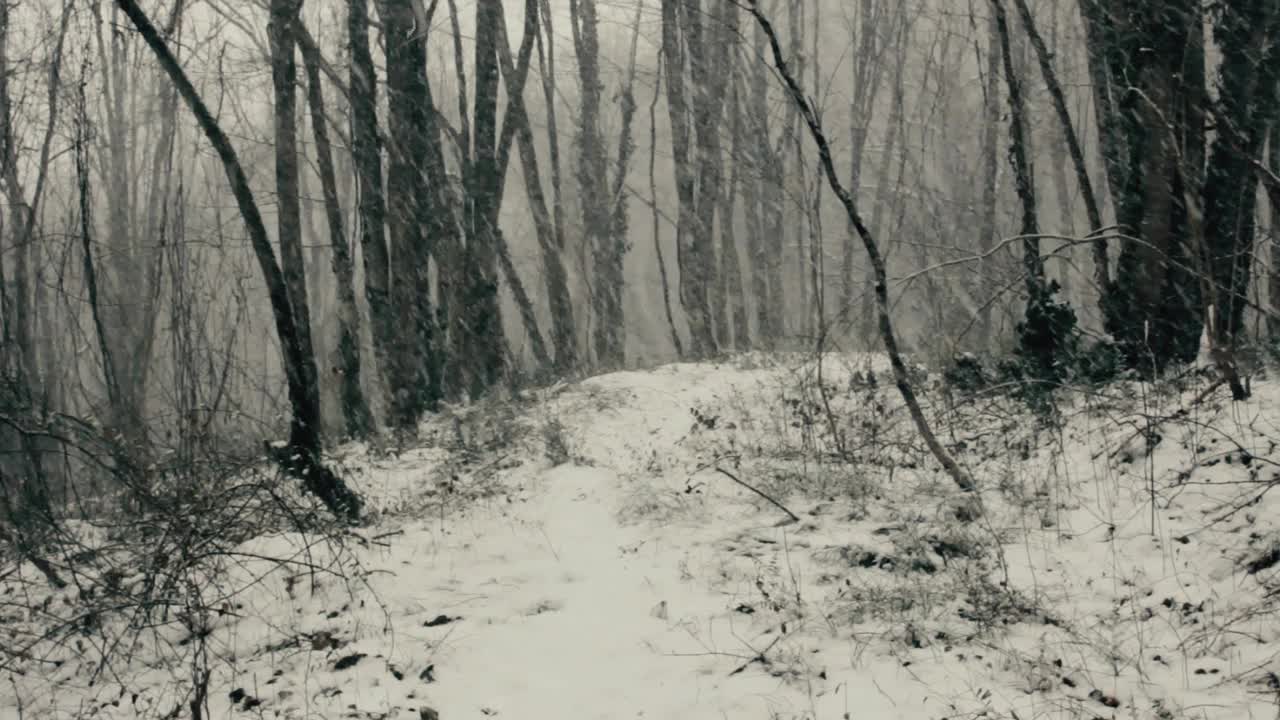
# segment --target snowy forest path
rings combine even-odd
[[[504,524],[449,552],[471,569],[448,594],[462,606],[444,613],[462,615],[456,632],[441,641],[436,657],[438,683],[429,692],[446,718],[486,697],[487,710],[526,717],[624,718],[643,717],[711,718],[755,716],[762,712],[758,699],[722,691],[727,681],[738,691],[771,694],[780,689],[776,679],[727,678],[730,672],[750,658],[749,649],[733,637],[730,621],[714,622],[732,612],[728,597],[707,587],[688,570],[706,548],[694,537],[697,527],[618,521],[625,481],[610,469],[564,465],[545,471],[534,480],[530,501],[513,511]],[[703,637],[709,621],[724,637]],[[719,651],[711,643],[725,643]]]

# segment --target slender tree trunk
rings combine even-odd
[[[1082,149],[1078,140],[1063,91],[1052,66],[1052,58],[1036,27],[1027,0],[1013,0],[1036,55],[1042,75],[1050,94],[1074,168],[1090,225],[1090,233],[1096,233],[1104,226],[1099,206],[1095,196]],[[1093,242],[1092,246],[1095,269],[1095,283],[1104,298],[1110,291],[1110,277],[1106,239],[1098,236]],[[1060,164],[1055,170],[1062,172]]]
[[[854,57],[852,94],[850,104],[850,129],[851,137],[849,190],[857,200],[861,190],[863,161],[880,86],[884,74],[881,61],[884,43],[880,38],[881,26],[880,19],[884,12],[885,3],[874,0],[860,0],[858,49]],[[841,313],[850,313],[854,311],[860,279],[855,277],[856,239],[856,233],[851,225],[845,234],[842,245],[842,272]]]
[[[672,308],[671,295],[661,237],[661,216],[658,204],[656,173],[657,139],[656,108],[661,92],[663,73],[663,64],[659,63],[657,68],[653,95],[649,108],[650,138],[650,150],[648,167],[649,187],[652,208],[653,242],[658,268],[665,314],[674,351],[677,358],[684,358],[684,348],[676,325]]]
[[[539,4],[542,20],[537,39],[540,72],[545,106],[552,192],[552,216],[557,248],[562,254],[565,249],[565,213],[562,188],[562,175],[557,124],[554,43],[554,35],[549,0],[542,0]],[[576,348],[573,357],[577,357]]]
[[[1268,285],[1269,312],[1267,316],[1267,323],[1269,340],[1273,354],[1280,350],[1280,121],[1274,121],[1270,130],[1267,166],[1271,176],[1264,181],[1270,208],[1271,242],[1270,253],[1271,269],[1267,279]]]
[[[336,515],[354,521],[360,517],[360,499],[321,461],[320,412],[314,393],[305,387],[308,365],[314,368],[314,358],[309,360],[300,341],[285,279],[274,257],[264,223],[244,172],[233,147],[155,28],[134,0],[115,0],[151,49],[189,107],[220,158],[246,226],[252,246],[265,280],[282,352],[282,357],[293,414],[289,447],[277,455],[284,469],[296,477]]]
[[[497,249],[499,266],[502,272],[506,276],[520,315],[530,342],[530,348],[539,369],[551,367],[552,362],[539,329],[533,305],[515,267],[505,238],[499,232]]]
[[[373,429],[372,417],[361,386],[361,368],[359,318],[355,298],[353,265],[345,231],[325,113],[318,50],[303,44],[303,55],[308,82],[308,98],[330,239],[332,268],[337,284],[338,306],[338,372],[340,376],[342,410],[348,435],[358,438],[366,437]]]
[[[995,245],[997,233],[996,224],[999,132],[998,123],[1000,114],[998,97],[1000,56],[998,32],[994,13],[988,23],[988,40],[984,78],[984,114],[981,137],[981,191],[979,229],[977,246],[983,258],[979,263],[977,280],[979,293],[989,286],[990,262],[986,256]],[[978,320],[978,346],[985,351],[991,348],[992,323],[990,303],[983,303]]]
[[[296,102],[297,85],[295,51],[292,26],[296,22],[301,6],[301,0],[272,0],[268,27],[274,92],[275,154],[275,169],[277,200],[277,237],[280,247],[281,265],[304,362],[302,367],[310,404],[319,409],[320,403],[317,371],[310,327],[310,317],[302,243],[298,161]]]
[[[524,27],[518,63],[512,60],[504,19],[499,14],[498,21],[501,26],[497,45],[508,103],[499,150],[499,171],[504,177],[513,138],[517,146],[528,201],[541,254],[547,292],[551,308],[553,341],[556,354],[554,362],[550,358],[541,337],[531,303],[521,286],[517,292],[518,280],[504,243],[499,259],[512,284],[512,290],[532,344],[535,358],[541,366],[563,371],[576,366],[576,335],[573,310],[562,257],[555,241],[552,219],[549,215],[536,156],[532,131],[523,95],[533,42],[538,31],[538,10],[536,0],[527,0]]]
[[[793,324],[792,338],[803,338],[809,334],[808,326],[811,315],[810,285],[808,281],[806,243],[812,220],[809,210],[808,181],[804,158],[804,140],[801,130],[800,114],[793,105],[788,105],[786,139],[794,153],[795,169],[795,184],[793,206],[796,219],[789,225],[793,231],[794,277],[786,285],[795,290],[796,305],[786,312]],[[803,80],[806,70],[807,54],[803,46],[804,32],[803,28],[804,0],[791,0],[788,4],[788,17],[790,62],[794,63],[794,71],[797,78]]]
[[[585,242],[592,252],[594,263],[591,301],[594,313],[593,336],[597,363],[604,367],[617,367],[623,363],[625,331],[622,314],[622,248],[613,234],[606,153],[600,122],[602,85],[599,66],[599,43],[595,0],[570,0],[569,6],[580,88],[580,108],[577,138],[578,154],[578,182],[582,208]]]
[[[904,112],[904,67],[906,63],[907,20],[899,17],[895,47],[898,58],[893,80],[893,96],[887,128],[887,137],[877,171],[875,204],[872,209],[870,231],[874,237],[883,237],[885,215],[891,214],[892,163],[900,142],[905,143],[905,138],[901,138]],[[866,304],[862,320],[863,336],[869,337],[874,335],[876,306],[872,301]],[[867,284],[874,287],[874,268],[868,268]]]
[[[1033,299],[1041,296],[1044,291],[1044,267],[1040,249],[1034,183],[1027,151],[1026,138],[1025,104],[1022,94],[1021,82],[1015,71],[1011,49],[1007,19],[1002,0],[991,0],[999,38],[1010,107],[1010,128],[1011,148],[1010,157],[1014,173],[1015,188],[1022,207],[1020,233],[1023,237],[1024,257],[1023,263],[1029,297]]]
[[[875,289],[879,320],[879,330],[893,369],[896,384],[920,435],[935,458],[962,491],[970,492],[977,488],[972,478],[954,459],[941,444],[929,425],[912,387],[906,366],[899,349],[889,310],[887,271],[879,247],[857,211],[853,198],[840,182],[834,164],[830,147],[816,114],[786,63],[776,35],[771,24],[754,3],[748,8],[769,39],[774,63],[786,86],[791,99],[800,110],[811,135],[817,146],[820,160],[829,185],[842,204],[848,218],[862,241],[875,275]]]
[[[754,211],[759,219],[756,234],[749,239],[752,268],[752,291],[755,301],[758,339],[763,347],[771,348],[781,339],[784,303],[781,273],[784,194],[781,172],[781,153],[775,149],[770,126],[770,109],[768,103],[769,73],[765,63],[753,63],[748,116],[751,120],[750,135],[755,150],[750,158],[751,178],[755,191]],[[762,28],[757,26],[753,33],[754,56],[764,57],[768,50],[768,42]]]
[[[719,276],[724,278],[728,307],[728,314],[732,323],[732,347],[740,351],[748,349],[750,338],[746,302],[741,265],[734,227],[737,194],[741,179],[742,159],[747,152],[743,144],[743,128],[741,90],[736,49],[732,50],[729,67],[731,92],[728,110],[729,120],[730,154],[729,177],[724,185],[722,205],[720,210],[721,226],[720,242],[721,264]]]
[[[386,380],[391,380],[391,350],[395,343],[396,325],[390,301],[390,264],[385,232],[386,212],[377,116],[377,78],[368,42],[368,0],[348,0],[348,37],[350,48],[350,88],[352,152],[357,179],[359,230],[365,282],[365,295],[369,310],[374,353],[378,368]]]

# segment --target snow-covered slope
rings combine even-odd
[[[1179,391],[1133,386],[1070,398],[1058,423],[1044,423],[1008,400],[933,409],[940,432],[982,484],[983,519],[956,519],[957,493],[919,448],[876,358],[830,359],[823,368],[824,400],[814,365],[755,357],[728,364],[689,364],[607,375],[542,391],[530,402],[474,409],[423,428],[429,447],[382,460],[350,447],[343,462],[381,516],[339,546],[288,533],[247,542],[226,586],[241,588],[210,636],[209,717],[352,718],[688,719],[715,718],[1274,718],[1280,685],[1280,633],[1268,587],[1275,569],[1248,566],[1280,538],[1269,488],[1280,462],[1280,389],[1260,381],[1253,400],[1232,405],[1219,393],[1196,402],[1204,385]],[[145,637],[127,674],[93,677],[91,652],[52,668],[29,664],[0,683],[0,718],[163,717],[183,702],[191,672],[150,662]],[[742,483],[782,503],[798,522]],[[291,557],[291,564],[274,569],[266,557]],[[867,385],[866,370],[880,370],[879,384]],[[446,443],[471,448],[463,460]]]

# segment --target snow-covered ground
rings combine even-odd
[[[611,374],[538,392],[531,400],[474,410],[423,429],[426,447],[379,460],[347,447],[341,460],[379,515],[340,546],[291,533],[248,541],[226,586],[240,588],[208,639],[210,718],[517,718],[521,720],[791,718],[1273,718],[1280,712],[1280,629],[1271,592],[1276,568],[1247,566],[1279,545],[1276,499],[1265,491],[1280,477],[1280,386],[1255,382],[1253,400],[1232,405],[1221,390],[1196,403],[1204,382],[1177,391],[1137,385],[1069,398],[1060,424],[1046,426],[1012,401],[984,401],[946,409],[935,391],[932,417],[943,438],[982,485],[983,518],[956,519],[958,493],[921,450],[878,360],[843,358],[824,363],[825,401],[813,364],[755,357],[724,364],[681,365]],[[165,717],[189,690],[190,672],[150,661],[145,638],[127,675],[94,673],[95,655],[68,656],[56,667],[32,662],[0,681],[0,718]],[[733,477],[781,501],[798,523]],[[292,563],[273,570],[266,557],[288,557]],[[880,382],[864,382],[872,364]]]

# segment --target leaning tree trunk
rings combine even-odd
[[[296,477],[336,515],[354,522],[359,518],[361,504],[359,499],[336,474],[324,465],[321,458],[320,411],[315,395],[306,388],[307,365],[314,367],[314,358],[308,359],[299,338],[296,322],[284,277],[275,259],[262,217],[234,148],[155,28],[135,0],[115,0],[149,46],[185,101],[220,158],[246,226],[250,241],[264,277],[280,344],[291,406],[293,413],[289,446],[277,456],[283,468]]]
[[[1036,28],[1027,0],[1013,0],[1036,55],[1042,76],[1046,84],[1062,129],[1062,136],[1069,152],[1090,225],[1090,233],[1099,233],[1103,227],[1102,217],[1085,161],[1083,151],[1079,142],[1063,91],[1052,65],[1052,57],[1043,39]],[[1099,293],[1105,298],[1110,291],[1110,274],[1106,238],[1097,236],[1091,243],[1095,268],[1095,281]],[[1056,164],[1055,173],[1064,172],[1060,164]]]
[[[540,352],[541,337],[532,314],[532,303],[517,301],[520,312],[532,316],[525,321],[527,332],[533,337],[535,358],[540,365],[562,371],[569,370],[577,364],[575,320],[563,258],[557,245],[555,231],[543,187],[535,150],[534,139],[523,94],[530,64],[532,47],[538,34],[538,9],[536,0],[526,0],[524,34],[521,41],[518,62],[512,60],[502,16],[497,17],[503,27],[497,44],[508,104],[499,151],[501,170],[504,175],[512,137],[516,143],[528,202],[542,259],[544,279],[551,309],[553,344],[556,352],[553,362],[544,347]],[[500,258],[505,268],[508,260]]]
[[[853,198],[839,180],[829,144],[818,117],[801,87],[788,67],[776,34],[770,22],[754,2],[749,5],[749,10],[768,38],[775,66],[785,85],[791,100],[798,108],[818,149],[819,159],[830,187],[839,200],[862,242],[874,273],[876,301],[880,334],[891,363],[897,387],[922,438],[935,458],[962,491],[970,492],[977,488],[971,476],[961,467],[941,444],[929,425],[917,398],[898,345],[890,314],[887,270],[877,242],[868,230],[856,208]]]

